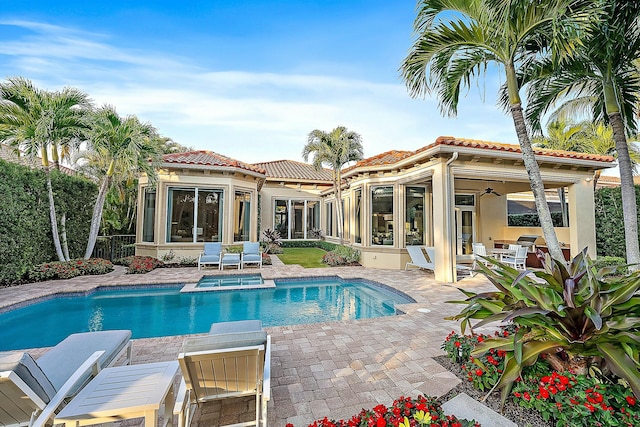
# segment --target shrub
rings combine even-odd
[[[111,262],[107,260],[97,258],[93,258],[88,260],[80,259],[73,260],[66,262],[57,262],[44,263],[34,267],[26,273],[26,278],[31,282],[58,279],[67,279],[83,275],[94,275],[105,274],[114,270]]]
[[[264,236],[263,240],[265,243],[265,253],[282,253],[282,242],[280,233],[276,230],[268,228],[263,231],[263,236]]]
[[[592,266],[585,249],[572,260],[569,266],[551,259],[547,254],[543,264],[545,272],[520,272],[497,261],[490,260],[495,269],[479,264],[480,269],[496,287],[497,291],[478,294],[462,290],[468,298],[464,301],[452,301],[467,305],[462,311],[449,319],[462,320],[462,332],[472,319],[483,319],[476,326],[494,321],[512,321],[519,329],[512,337],[492,337],[477,345],[471,355],[476,357],[492,348],[505,350],[505,368],[496,387],[503,390],[503,400],[524,366],[533,365],[541,354],[558,373],[572,368],[580,373],[594,366],[604,372],[611,372],[629,383],[636,397],[640,396],[640,373],[637,349],[637,338],[640,331],[640,295],[636,294],[640,286],[640,271],[623,276],[605,277],[618,267],[597,269]]]
[[[272,261],[270,255],[266,253],[263,252],[262,255],[262,264],[265,265],[272,265]]]
[[[616,187],[612,188],[603,188],[596,190],[594,194],[596,235],[597,252],[599,253],[617,257],[626,257],[624,222],[622,208],[621,187]],[[636,195],[636,199],[640,199],[640,186],[635,186]],[[638,216],[640,222],[640,209]]]
[[[144,274],[149,272],[157,268],[163,267],[164,263],[160,260],[156,258],[147,256],[135,256],[126,258],[130,258],[126,274]]]
[[[621,267],[626,265],[626,260],[621,257],[604,256],[602,257],[598,257],[592,264],[594,268],[599,269],[609,266],[621,266]]]
[[[380,404],[370,410],[362,409],[361,412],[347,420],[331,420],[327,417],[311,423],[308,427],[370,427],[374,426],[383,427],[389,426],[416,427],[422,426],[435,427],[455,426],[460,427],[480,427],[480,424],[473,420],[459,419],[453,415],[445,415],[439,402],[433,397],[419,396],[415,399],[402,396],[394,401],[391,407]],[[287,424],[286,427],[294,427],[293,424]]]
[[[322,259],[325,264],[332,266],[351,265],[358,262],[360,255],[360,251],[347,246],[335,245],[334,249],[324,255]]]

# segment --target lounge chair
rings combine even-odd
[[[482,263],[486,266],[492,266],[491,262],[487,260],[487,253],[485,245],[482,243],[472,243],[472,247],[474,258],[473,268],[476,269],[478,263]]]
[[[260,244],[257,242],[243,242],[243,251],[241,255],[241,264],[243,269],[247,264],[257,264],[260,269],[262,266],[262,254],[260,250]]]
[[[502,262],[515,268],[521,270],[526,270],[526,265],[528,248],[524,246],[518,246],[514,256],[503,256],[501,260]]]
[[[131,354],[130,331],[98,331],[71,335],[35,361],[29,354],[21,352],[0,352],[0,419],[0,426],[43,426],[50,423],[63,401],[77,393],[100,369],[113,365],[126,351],[128,364]]]
[[[435,270],[434,255],[432,258],[430,255],[431,262],[427,261],[421,246],[407,246],[406,248],[411,258],[411,261],[405,264],[405,270],[408,270],[410,266],[416,267],[424,269]]]
[[[213,325],[209,335],[184,339],[182,352],[177,356],[183,376],[173,413],[178,415],[178,427],[189,426],[196,406],[205,402],[242,396],[255,395],[256,403],[255,421],[238,424],[234,426],[267,426],[267,403],[270,398],[270,338],[262,328],[260,321],[221,322]]]
[[[198,270],[200,270],[201,266],[208,265],[220,265],[221,258],[222,254],[222,242],[209,242],[204,244],[204,249],[201,253],[198,260]]]

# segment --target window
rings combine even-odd
[[[274,213],[274,229],[279,232],[282,239],[315,239],[320,237],[311,231],[320,229],[320,205],[318,201],[314,200],[288,200],[275,200]]]
[[[202,189],[196,188],[190,189],[168,188],[168,201],[167,242],[187,242],[222,241],[222,221],[223,191],[215,189]]]
[[[424,245],[424,237],[425,217],[424,213],[425,199],[425,189],[420,187],[406,187],[406,199],[405,230],[406,245]]]
[[[234,241],[238,242],[241,241],[250,241],[251,209],[251,193],[247,192],[237,191],[235,192],[234,211]]]
[[[326,232],[328,236],[335,236],[336,234],[334,231],[334,223],[333,219],[334,213],[334,203],[335,202],[331,201],[326,203]]]
[[[361,209],[362,201],[362,189],[354,190],[354,243],[362,243],[362,228],[361,230],[362,222],[362,213]]]
[[[342,220],[342,225],[343,239],[347,241],[351,240],[350,239],[349,220],[349,206],[350,208],[349,198],[342,198],[342,212],[343,216]]]
[[[144,194],[143,209],[143,223],[142,242],[154,242],[155,217],[156,201],[156,190],[153,188],[145,188]]]
[[[372,244],[377,245],[394,245],[394,239],[393,207],[394,203],[394,192],[392,186],[387,186],[383,187],[373,187],[371,192],[372,204]]]
[[[528,192],[517,195],[507,195],[507,226],[532,227],[540,227],[540,222],[532,192]],[[565,210],[563,213],[562,204],[559,198],[547,195],[547,201],[550,211],[554,228],[557,227],[569,226],[568,217],[568,203],[565,202]]]

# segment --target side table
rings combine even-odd
[[[160,407],[164,402],[164,426],[173,425],[173,407],[175,400],[174,379],[179,368],[177,361],[144,364],[113,367],[104,369],[83,389],[71,401],[56,417],[54,424],[62,423],[66,426],[83,426],[134,418],[145,418],[145,427],[156,427]]]

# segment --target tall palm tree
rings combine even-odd
[[[522,78],[534,78],[529,88],[531,102],[527,109],[527,116],[535,128],[539,128],[540,119],[550,108],[563,101],[568,101],[563,108],[571,110],[589,105],[594,120],[607,122],[612,126],[620,173],[627,262],[637,266],[640,262],[640,245],[638,239],[637,204],[633,178],[634,165],[631,160],[627,136],[637,133],[638,104],[640,100],[640,74],[637,60],[640,56],[640,2],[624,0],[603,0],[604,12],[600,19],[591,21],[590,35],[584,39],[583,44],[574,55],[558,67],[546,62],[536,73]]]
[[[60,261],[68,260],[69,256],[63,249],[60,241],[54,197],[51,182],[48,149],[54,146],[66,147],[79,143],[85,124],[85,112],[90,106],[89,98],[85,93],[73,88],[65,88],[61,91],[52,92],[38,89],[28,80],[23,78],[11,78],[0,85],[0,140],[6,141],[32,158],[40,156],[43,169],[45,173],[49,204],[52,237],[56,253]]]
[[[531,143],[523,113],[517,70],[531,66],[539,58],[553,54],[559,57],[573,50],[575,39],[570,32],[580,28],[582,15],[578,7],[581,2],[569,0],[551,0],[542,2],[527,0],[421,0],[414,26],[418,37],[401,67],[401,73],[411,96],[415,97],[437,92],[442,113],[452,116],[456,115],[461,87],[470,87],[472,79],[486,71],[490,65],[495,65],[504,71],[508,108],[513,119],[524,162],[529,178],[544,236],[552,257],[558,260],[564,259],[553,225],[540,172]]]
[[[312,163],[318,171],[325,165],[332,169],[333,185],[334,193],[336,196],[336,201],[335,205],[339,239],[341,245],[344,239],[343,230],[343,215],[341,190],[341,170],[344,165],[351,161],[356,161],[363,158],[363,149],[360,135],[352,131],[348,131],[346,127],[342,126],[338,126],[330,132],[321,131],[316,129],[308,134],[307,143],[303,149],[302,156],[306,162],[311,154],[314,157]]]
[[[142,123],[134,116],[120,117],[112,106],[103,106],[94,113],[88,133],[89,147],[91,154],[85,157],[100,182],[98,195],[93,212],[89,236],[85,253],[85,258],[90,258],[99,232],[106,195],[115,180],[125,180],[136,176],[142,170],[151,177],[155,176],[154,165],[159,156],[159,144],[153,140],[157,137],[157,132],[150,124]]]

